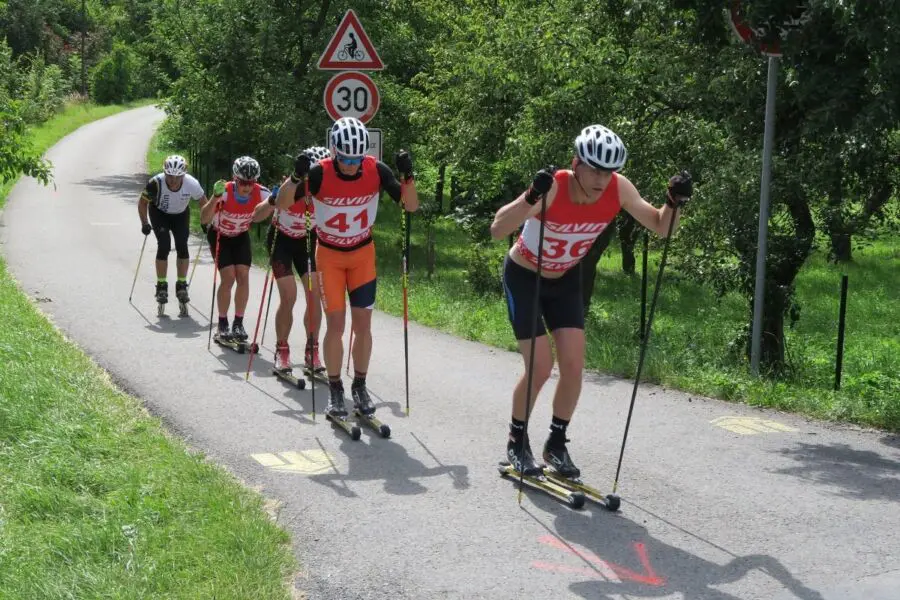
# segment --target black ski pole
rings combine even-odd
[[[406,415],[409,416],[409,358],[408,335],[408,280],[410,233],[410,213],[403,208],[401,220],[401,224],[403,240],[402,259],[402,276],[403,308],[404,314],[403,318],[404,336],[405,383],[406,409]]]
[[[537,328],[540,317],[540,296],[544,232],[545,232],[546,192],[541,197],[541,203],[537,260],[537,266],[532,327],[531,343],[529,355],[528,377],[526,397],[525,434],[527,434],[532,404],[533,373],[535,354]],[[519,481],[518,502],[520,506],[523,494],[524,470],[520,472]]]
[[[636,398],[637,391],[644,362],[646,351],[649,341],[655,309],[662,281],[663,272],[665,267],[669,245],[678,210],[677,203],[672,212],[659,269],[653,296],[646,325],[642,338],[638,365],[621,448],[612,493],[616,493],[627,438]]]

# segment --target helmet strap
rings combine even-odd
[[[582,161],[577,157],[573,157],[572,164],[572,168],[573,176],[581,191],[584,196],[587,200],[591,200],[587,192],[581,183],[577,173],[577,167]]]

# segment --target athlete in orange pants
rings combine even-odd
[[[344,391],[340,370],[343,358],[342,339],[346,317],[346,298],[349,297],[352,330],[355,338],[352,351],[355,374],[351,388],[354,408],[369,416],[376,410],[366,389],[366,375],[372,350],[371,317],[376,295],[375,247],[371,232],[375,221],[381,192],[385,191],[408,211],[415,212],[419,204],[414,182],[411,159],[404,150],[396,155],[396,165],[403,179],[402,185],[387,165],[366,154],[370,139],[365,126],[356,118],[341,118],[331,128],[331,158],[324,159],[310,168],[310,158],[302,152],[295,160],[294,173],[280,187],[277,203],[280,209],[287,210],[294,202],[302,200],[307,192],[312,196],[315,209],[318,240],[316,260],[326,325],[324,341],[324,357],[330,385],[330,399],[327,411],[336,416],[346,416]],[[307,190],[299,183],[305,178]]]

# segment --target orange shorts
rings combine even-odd
[[[350,251],[341,251],[332,249],[319,244],[316,249],[316,262],[322,302],[325,313],[336,312],[345,310],[345,297],[349,296],[351,307],[373,309],[375,304],[376,280],[375,245],[373,241],[360,248]]]

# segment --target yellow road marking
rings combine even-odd
[[[287,451],[276,454],[268,453],[254,454],[250,456],[264,467],[277,471],[310,475],[322,473],[333,470],[332,458],[325,452],[321,450],[308,450],[304,451]]]
[[[795,428],[773,421],[756,417],[734,416],[718,417],[710,422],[714,425],[740,435],[753,435],[763,433],[790,432],[797,432]]]

